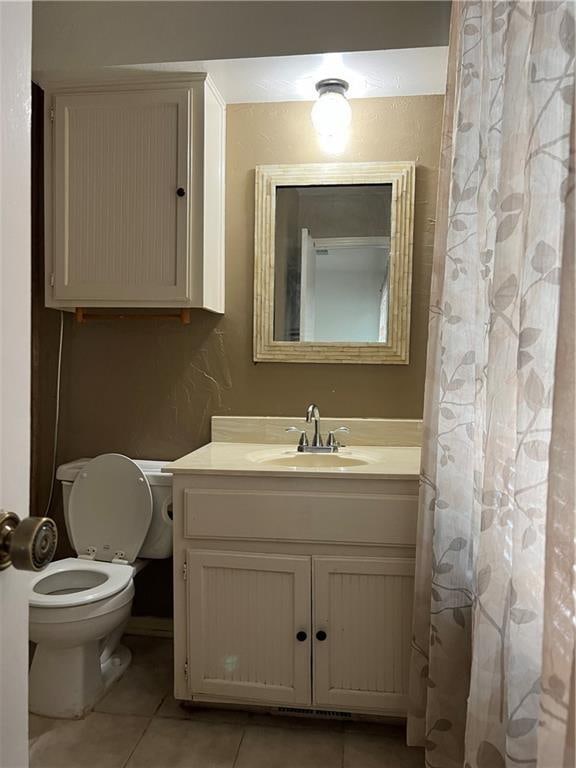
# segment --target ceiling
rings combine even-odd
[[[160,62],[202,61],[255,57],[300,55],[330,51],[373,51],[448,45],[451,3],[444,0],[410,0],[315,2],[153,2],[79,1],[53,2],[43,0],[33,2],[33,72],[75,72],[113,66]]]
[[[137,65],[120,68],[145,71],[180,72],[208,72],[226,103],[240,103],[310,101],[316,98],[315,83],[322,78],[337,77],[347,80],[350,85],[348,98],[364,98],[434,94],[444,94],[445,90],[448,47],[443,46],[391,50],[252,58]]]

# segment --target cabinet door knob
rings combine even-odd
[[[327,633],[323,630],[319,630],[316,634],[316,639],[321,642],[326,640],[327,637]]]
[[[178,187],[177,190],[177,195],[180,197],[184,197],[185,195],[185,189],[182,187]]]
[[[299,631],[296,636],[297,640],[301,642],[304,642],[307,638],[307,633],[304,631]]]

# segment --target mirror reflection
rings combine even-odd
[[[392,184],[358,184],[349,185],[277,186],[276,191],[274,282],[274,341],[387,343],[388,335]]]

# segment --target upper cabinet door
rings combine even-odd
[[[142,305],[146,302],[181,305],[189,299],[188,248],[188,209],[191,204],[189,176],[193,98],[191,89],[183,87],[166,89],[55,94],[53,104],[53,216],[52,295],[54,300],[89,305]]]
[[[407,693],[412,617],[414,560],[407,558],[377,558],[315,557],[313,561],[314,651],[314,705],[325,708],[341,707],[392,715],[405,715],[407,708]]]

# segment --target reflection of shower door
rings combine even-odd
[[[386,236],[365,236],[333,238],[313,238],[309,230],[303,227],[301,234],[299,333],[299,341],[346,342],[386,342],[388,325],[388,293],[390,241]]]
[[[300,333],[299,337],[300,341],[314,341],[315,323],[315,289],[316,267],[316,255],[314,241],[309,232],[305,227],[301,232],[301,273],[300,296]]]

